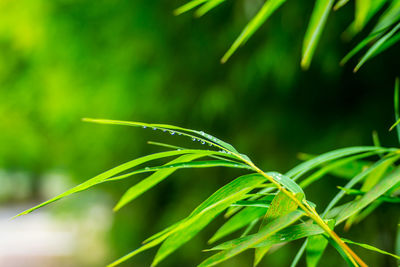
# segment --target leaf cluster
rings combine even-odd
[[[354,69],[354,73],[367,61],[389,48],[400,40],[400,0],[354,0],[354,19],[348,27],[343,30],[343,38],[348,39],[354,38],[357,35],[363,35],[362,39],[339,63],[344,64],[357,54],[363,54]],[[329,15],[332,11],[337,11],[349,2],[349,0],[315,0],[314,7],[303,39],[303,43],[301,65],[303,69],[308,69],[310,65],[317,46],[327,22]],[[221,59],[222,63],[226,62],[240,46],[244,45],[247,41],[287,0],[266,0],[260,9],[248,23]],[[175,10],[175,14],[178,15],[189,11],[195,9],[195,16],[200,17],[224,2],[226,0],[193,0],[185,4]],[[367,32],[366,28],[373,28]]]

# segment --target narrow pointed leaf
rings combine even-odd
[[[104,124],[116,125],[131,126],[137,127],[148,128],[156,130],[161,130],[164,132],[168,132],[171,134],[175,134],[190,137],[194,141],[198,141],[206,143],[212,146],[215,146],[224,149],[228,152],[232,153],[239,154],[239,153],[232,145],[204,132],[180,127],[171,125],[163,124],[152,124],[140,122],[124,121],[112,120],[100,119],[84,118],[83,121]]]
[[[246,194],[257,186],[266,181],[265,177],[258,174],[251,174],[249,175],[241,176],[220,189],[211,196],[192,212],[184,223],[180,224],[175,231],[161,246],[156,255],[152,265],[154,266],[159,263],[159,262],[193,237],[221,212],[235,202],[243,198]]]
[[[314,235],[316,236],[309,237],[309,239],[306,248],[306,257],[307,267],[316,267],[318,263],[321,258],[324,251],[328,243],[328,240],[322,235]]]
[[[343,159],[338,160],[331,163],[317,171],[305,179],[299,184],[301,188],[306,188],[307,186],[321,178],[328,173],[335,171],[339,168],[348,164],[352,162],[354,162],[360,159],[368,157],[372,155],[376,154],[376,152],[367,152],[365,153],[359,154],[355,156],[347,157]],[[354,169],[354,165],[350,166]]]
[[[343,188],[350,189],[355,185],[364,179],[370,173],[376,168],[388,162],[392,163],[398,160],[399,156],[392,156],[394,157],[390,157],[384,158],[380,160],[367,169],[362,172],[349,181]],[[326,208],[321,217],[325,217],[330,211],[342,198],[345,194],[345,191],[341,190],[330,202]],[[330,215],[328,218],[332,218]]]
[[[137,197],[159,183],[170,175],[178,169],[177,167],[172,168],[164,169],[157,171],[145,179],[141,181],[137,184],[129,188],[121,198],[117,204],[114,208],[114,211],[116,211],[135,199]],[[178,158],[171,161],[165,165],[172,165],[177,163],[188,162],[205,156],[206,154],[198,153],[200,154],[190,154],[184,155]]]
[[[336,219],[338,224],[342,222],[351,216],[364,208],[381,196],[398,183],[400,182],[400,168],[398,167],[392,172],[383,179],[367,193],[363,197],[358,200],[353,201],[349,206],[340,213]]]
[[[354,72],[358,71],[363,64],[368,60],[374,56],[377,55],[379,48],[383,46],[385,42],[389,39],[399,30],[400,26],[400,21],[395,27],[379,39],[365,54],[361,59],[357,65],[354,69]]]
[[[303,69],[308,69],[312,58],[324,27],[326,23],[329,14],[335,1],[333,0],[316,0],[315,4],[308,27],[305,36],[303,43],[303,47],[301,65]]]
[[[174,10],[174,14],[177,15],[179,15],[186,12],[191,10],[204,3],[210,0],[193,0],[185,4]]]
[[[399,90],[400,92],[400,84],[398,76],[395,81],[394,92],[394,109],[395,117],[396,121],[400,121],[400,104],[399,106],[400,98]],[[399,143],[400,143],[400,125],[396,125],[397,134]]]
[[[323,154],[300,164],[295,167],[286,173],[285,175],[290,177],[295,181],[305,173],[311,170],[316,167],[321,165],[329,161],[348,156],[355,154],[371,151],[377,151],[382,152],[389,151],[393,151],[396,149],[386,149],[378,147],[370,146],[366,146],[362,147],[351,147],[334,150]]]
[[[311,236],[318,235],[324,233],[324,231],[318,225],[310,223],[300,223],[302,224],[293,225],[289,226],[284,229],[279,231],[272,235],[262,242],[251,247],[254,248],[269,247],[276,244],[292,241]],[[229,249],[241,243],[252,239],[255,234],[254,234],[228,241],[220,244],[210,249],[205,251],[225,250]]]
[[[49,200],[42,203],[19,214],[15,217],[22,215],[27,214],[39,208],[58,200],[74,193],[80,192],[105,181],[111,177],[115,175],[130,169],[138,165],[157,159],[179,155],[191,153],[197,153],[202,150],[180,150],[178,151],[172,151],[162,152],[145,156],[128,162],[111,169],[90,179],[71,189],[70,189],[63,193]]]
[[[196,10],[195,15],[198,17],[200,17],[206,14],[207,12],[216,7],[225,1],[227,0],[208,0],[208,2],[207,2]]]
[[[296,210],[298,207],[297,203],[296,203],[284,193],[280,191],[275,197],[271,203],[270,207],[264,217],[260,227],[260,231],[265,228],[267,224],[276,219],[291,212]],[[254,266],[258,265],[259,263],[270,248],[268,245],[264,247],[256,248],[255,253]],[[296,197],[301,201],[305,193],[299,192]]]
[[[222,58],[220,62],[225,63],[238,48],[251,37],[260,26],[274,13],[276,9],[280,7],[286,0],[267,0],[263,6],[260,10],[246,26],[241,33],[237,38],[229,49]]]
[[[239,244],[235,245],[228,249],[218,253],[210,257],[201,263],[198,267],[213,266],[230,258],[240,253],[261,243],[266,240],[272,235],[297,221],[304,214],[300,211],[297,210],[295,211],[276,219],[269,223],[261,230],[257,233],[253,235],[247,240]]]
[[[215,234],[210,238],[209,242],[210,244],[230,234],[247,225],[253,221],[254,220],[261,217],[261,216],[265,215],[266,211],[266,209],[265,208],[255,207],[249,207],[242,210],[229,219],[225,224],[221,226]]]
[[[107,179],[106,181],[114,181],[124,179],[133,175],[143,173],[152,172],[156,172],[162,170],[169,169],[173,169],[196,168],[202,168],[219,167],[223,167],[236,168],[252,170],[252,168],[245,164],[234,162],[222,160],[206,160],[202,161],[186,162],[181,162],[173,164],[169,164],[161,166],[151,167],[145,167],[147,168],[137,170],[124,174]]]
[[[346,239],[341,239],[346,243],[356,245],[366,249],[369,250],[393,257],[398,260],[400,260],[400,256],[395,254],[391,253],[385,251],[370,245],[356,242]]]

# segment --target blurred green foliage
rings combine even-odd
[[[189,13],[174,18],[172,11],[184,1],[84,1],[66,0],[48,1],[6,0],[0,2],[0,160],[0,169],[9,172],[23,171],[28,174],[31,191],[22,198],[9,192],[3,204],[41,198],[40,189],[45,174],[54,170],[67,174],[77,183],[134,157],[157,150],[146,145],[147,133],[126,128],[92,125],[81,122],[82,117],[95,117],[140,121],[164,122],[207,131],[233,143],[266,170],[286,171],[297,162],[297,152],[318,153],[343,146],[371,144],[371,131],[377,130],[384,145],[395,145],[396,136],[386,131],[394,121],[392,102],[394,76],[399,74],[400,62],[392,59],[399,57],[399,44],[393,46],[354,75],[351,66],[339,67],[340,58],[355,45],[340,40],[341,29],[352,21],[352,6],[348,5],[331,15],[309,71],[303,72],[299,67],[302,39],[307,26],[307,19],[313,4],[288,0],[228,63],[220,65],[218,60],[262,2],[255,0],[228,1],[201,20],[196,20]],[[215,189],[228,181],[225,177],[234,177],[231,171],[215,169],[192,172],[181,171],[170,180],[115,215],[113,230],[110,234],[113,257],[124,254],[153,232],[183,217]],[[198,253],[213,230],[208,228],[202,237],[198,237],[165,262],[163,266],[192,266],[204,257]],[[369,241],[386,250],[393,251],[394,237],[385,235],[386,229],[379,219],[380,213],[393,212],[393,207],[389,205],[367,220]],[[264,264],[279,266],[280,258],[293,257],[295,252],[289,246],[278,254],[268,258]],[[110,193],[114,202],[130,182],[99,188]],[[317,185],[308,197],[320,203],[325,196],[318,194],[333,183]],[[383,257],[368,254],[365,259],[374,266],[388,266]],[[145,253],[134,261],[140,266],[151,262],[152,253]],[[225,266],[240,266],[247,261],[244,254]],[[364,223],[353,234],[365,236]],[[151,139],[159,140],[156,132]],[[61,208],[66,204],[56,203]]]

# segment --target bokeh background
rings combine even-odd
[[[312,8],[313,1],[288,1],[224,66],[219,63],[220,58],[246,23],[263,3],[259,0],[228,1],[201,19],[195,19],[190,13],[175,17],[172,11],[185,0],[132,1],[20,0],[1,0],[0,8],[0,266],[101,266],[139,246],[145,238],[184,217],[204,199],[219,187],[237,176],[237,172],[224,169],[182,170],[117,213],[111,209],[125,189],[142,177],[133,178],[122,182],[102,185],[53,204],[27,216],[10,221],[9,217],[124,161],[161,150],[146,144],[146,140],[165,141],[186,146],[195,145],[185,139],[128,127],[97,125],[81,122],[81,118],[88,117],[166,123],[204,130],[232,143],[265,170],[286,171],[300,162],[298,152],[316,154],[341,147],[372,144],[371,132],[376,129],[384,146],[398,146],[395,134],[387,132],[393,121],[393,83],[400,69],[398,44],[369,62],[356,74],[352,73],[353,61],[341,68],[338,63],[360,38],[348,42],[341,38],[342,31],[353,19],[352,3],[331,15],[309,71],[303,72],[299,66],[302,40]],[[389,251],[395,251],[395,234],[400,212],[394,205],[385,205],[344,236],[361,242],[370,243]],[[219,218],[198,236],[163,262],[161,266],[194,266],[208,255],[200,250],[206,247],[206,241],[222,222],[224,218]],[[339,181],[332,178],[311,186],[306,192],[311,200],[324,206],[335,193]],[[287,266],[301,243],[295,242],[266,257],[261,266]],[[392,259],[354,248],[373,266],[397,266]],[[150,250],[128,262],[123,266],[149,266],[156,250]],[[340,266],[345,264],[331,247],[321,261],[324,266]],[[251,266],[252,253],[245,253],[220,266]]]

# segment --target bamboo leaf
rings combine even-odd
[[[114,208],[114,211],[116,211],[135,199],[137,197],[159,183],[170,175],[178,169],[177,167],[172,168],[164,169],[157,171],[145,179],[141,181],[137,184],[129,188],[121,198],[117,204]],[[198,153],[200,154],[190,154],[184,155],[178,158],[171,161],[165,165],[172,165],[177,163],[188,162],[205,156],[205,154]]]
[[[185,162],[181,162],[173,164],[169,164],[161,166],[152,167],[148,167],[117,176],[112,177],[107,179],[106,181],[114,181],[124,179],[133,175],[143,173],[152,172],[156,172],[161,170],[170,169],[174,169],[195,168],[199,168],[222,167],[227,167],[234,168],[247,169],[251,170],[252,168],[245,164],[234,162],[222,160],[203,160],[205,161]]]
[[[14,217],[16,217],[27,214],[39,208],[65,197],[74,193],[80,192],[105,181],[111,177],[115,175],[130,169],[141,164],[157,159],[179,155],[204,152],[200,150],[179,150],[173,151],[162,152],[145,156],[128,162],[120,165],[96,176],[65,192],[49,200],[42,203],[19,214]],[[209,153],[212,154],[213,152]]]
[[[398,260],[400,260],[400,256],[398,255],[393,254],[380,249],[370,245],[356,242],[346,239],[341,238],[346,243],[347,243],[359,246],[368,250],[369,250],[393,257]]]
[[[174,14],[177,15],[179,15],[186,12],[191,10],[195,8],[200,5],[210,0],[193,0],[185,4],[174,10]]]
[[[398,160],[399,156],[391,156],[393,157],[388,157],[384,158],[373,164],[373,165],[356,176],[347,183],[344,188],[349,189],[351,189],[353,186],[361,181],[370,173],[376,168],[382,165],[382,164],[386,164],[387,161],[391,163],[396,162],[394,161]],[[330,202],[326,208],[321,217],[325,217],[330,211],[340,200],[345,194],[345,191],[341,190]],[[329,218],[332,218],[330,214]]]
[[[266,174],[274,178],[273,179],[278,182],[283,186],[290,191],[295,194],[301,194],[304,198],[304,193],[301,187],[295,182],[292,179],[285,175],[283,175],[277,172],[267,172]]]
[[[243,198],[250,191],[267,180],[264,177],[258,174],[251,174],[249,175],[241,176],[220,189],[211,196],[192,212],[184,223],[179,224],[172,235],[169,236],[162,245],[158,251],[153,262],[152,266],[156,265],[163,259],[189,240],[193,237],[221,212],[235,202]]]
[[[288,214],[278,218],[269,223],[261,230],[257,233],[251,236],[251,238],[240,243],[235,245],[228,249],[218,253],[210,257],[201,263],[198,267],[213,266],[230,258],[242,252],[247,249],[255,246],[261,243],[266,240],[272,235],[297,221],[303,214],[301,211],[296,210]]]
[[[264,215],[265,215],[267,209],[258,207],[251,206],[253,207],[248,207],[242,210],[229,219],[226,223],[221,226],[216,233],[212,236],[208,242],[210,244],[226,236],[247,225],[253,221],[254,220],[259,218]],[[265,201],[265,198],[261,198],[264,199]]]
[[[399,97],[400,97],[399,93],[400,89],[399,82],[399,78],[397,77],[395,81],[394,92],[394,109],[395,117],[396,121],[400,121],[400,112]],[[396,125],[397,134],[399,143],[400,143],[400,125]]]
[[[200,17],[204,15],[209,11],[219,5],[223,3],[226,0],[208,0],[208,2],[207,2],[196,10],[195,15],[198,17]]]
[[[321,35],[323,29],[326,23],[329,13],[333,6],[334,0],[316,0],[309,24],[304,38],[301,65],[303,69],[308,69],[316,47]]]
[[[271,202],[271,205],[264,217],[260,227],[260,231],[265,228],[267,224],[276,219],[291,212],[296,210],[298,207],[297,203],[296,203],[284,193],[280,191]],[[255,251],[254,266],[257,266],[262,259],[265,254],[267,253],[270,248],[269,246],[264,246],[266,247],[261,247],[256,249]],[[301,201],[304,197],[304,193],[298,192],[296,197]]]
[[[140,122],[124,121],[112,120],[100,119],[84,118],[83,121],[102,124],[116,125],[129,126],[148,128],[155,130],[160,130],[164,132],[168,132],[172,135],[176,134],[189,137],[194,141],[198,141],[202,144],[206,144],[217,147],[223,149],[227,152],[236,154],[240,154],[232,145],[204,132],[180,127],[171,125],[163,124],[152,124]]]
[[[318,235],[324,233],[324,232],[318,225],[310,223],[299,223],[301,224],[293,225],[289,226],[268,237],[267,239],[260,243],[251,247],[256,248],[269,247],[273,245],[296,240],[311,236]],[[244,242],[252,239],[255,234],[239,238],[222,243],[210,249],[206,250],[207,251],[226,250],[238,245]]]
[[[307,267],[316,267],[328,243],[327,239],[322,235],[320,234],[321,235],[317,235],[309,237],[308,240],[306,248],[306,257]]]
[[[338,0],[334,7],[334,9],[335,11],[347,4],[349,1],[350,0]]]
[[[373,33],[388,29],[391,26],[400,20],[400,1],[396,0],[392,0],[390,5],[380,17],[378,21],[375,25],[372,31],[372,33]]]
[[[360,199],[354,201],[341,212],[336,219],[338,224],[342,222],[351,216],[364,208],[381,196],[398,183],[400,182],[400,168],[398,167],[392,172],[383,179]]]
[[[232,45],[224,55],[221,60],[222,63],[225,63],[238,48],[251,37],[260,26],[274,13],[276,9],[280,7],[286,0],[267,0],[261,9],[245,27],[241,33],[237,38]]]
[[[291,177],[295,181],[304,174],[309,171],[316,167],[321,165],[329,161],[348,156],[355,154],[372,151],[381,152],[385,152],[394,151],[397,149],[387,149],[378,147],[370,146],[366,146],[362,147],[351,147],[334,150],[320,155],[298,165],[286,173],[285,175]]]
[[[349,157],[335,161],[322,168],[311,175],[305,179],[299,184],[301,188],[306,188],[307,186],[321,178],[328,173],[335,171],[341,167],[353,162],[353,163],[360,159],[368,157],[372,155],[376,154],[375,150],[374,152],[368,152]],[[358,167],[353,165],[352,164],[352,169],[356,169],[353,167]],[[359,168],[357,168],[358,172]]]
[[[357,65],[354,69],[354,72],[357,72],[364,63],[371,58],[376,55],[377,55],[379,48],[383,46],[385,42],[393,36],[397,31],[400,27],[400,21],[394,28],[380,38],[365,54],[361,59]]]

